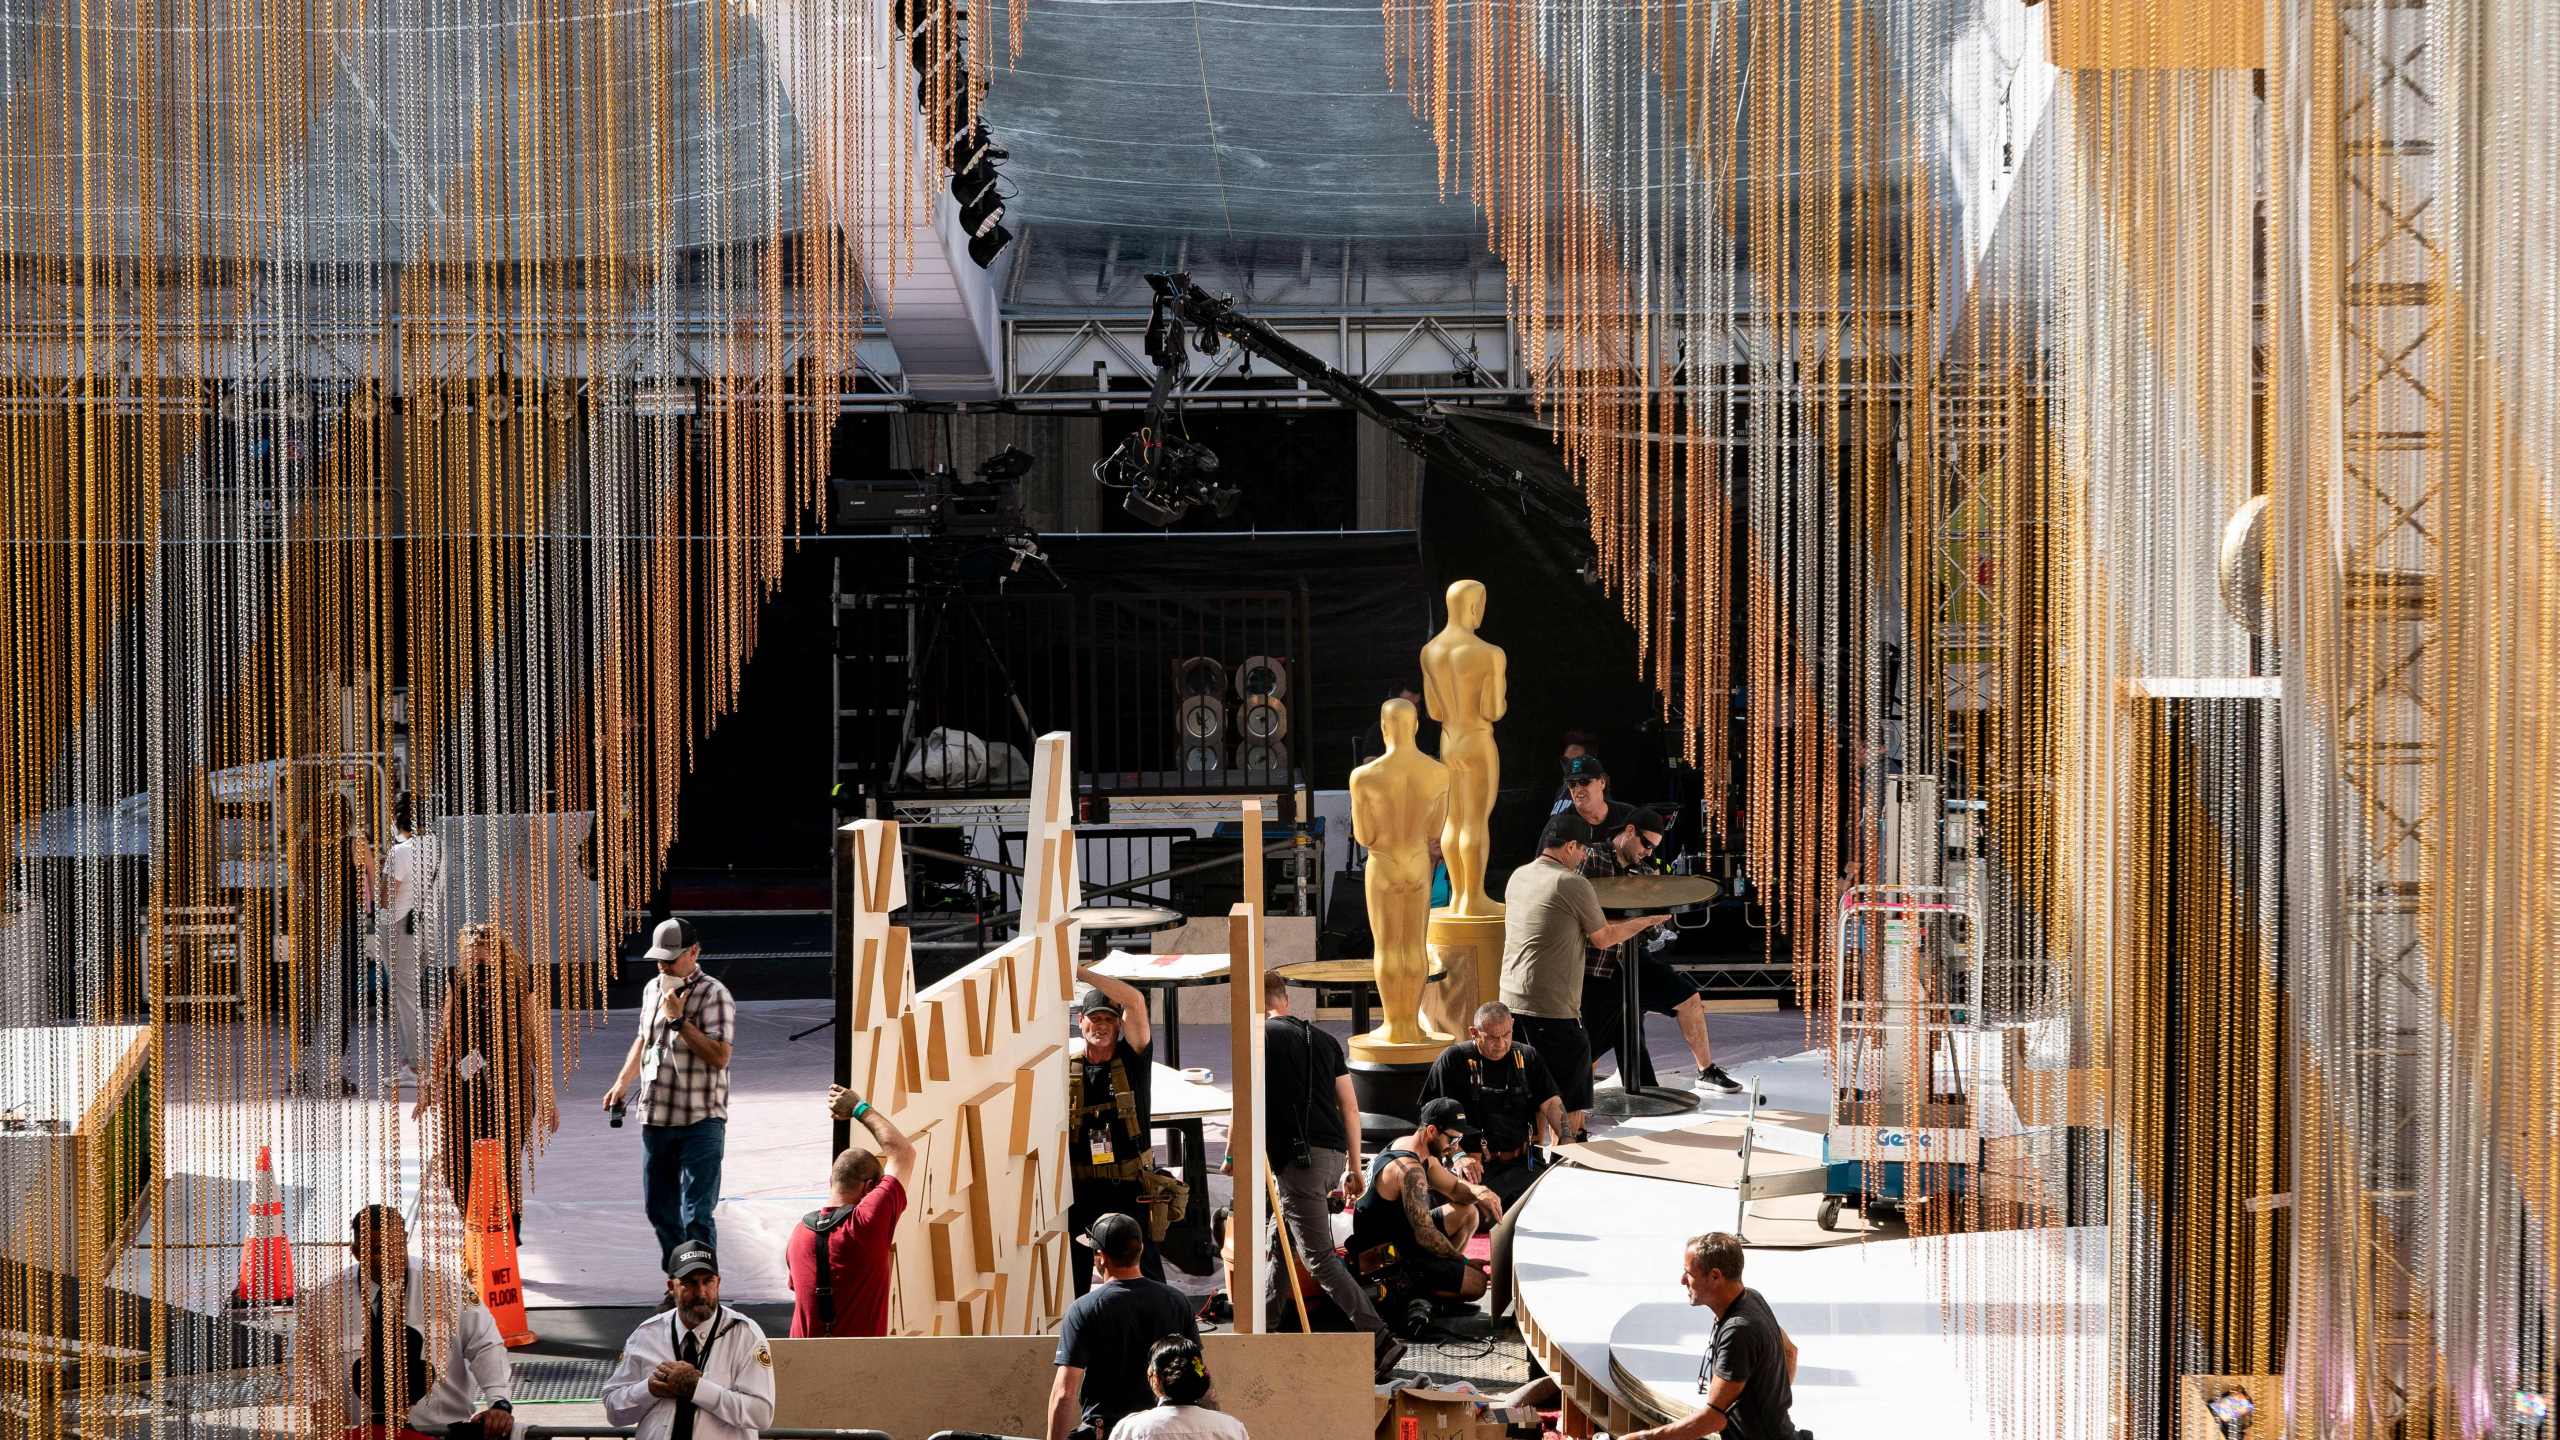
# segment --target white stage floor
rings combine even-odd
[[[2066,1440],[2099,1437],[2106,1326],[2104,1231],[2083,1229],[1854,1242],[1818,1250],[1751,1250],[1744,1281],[1763,1294],[1801,1350],[1793,1418],[1819,1436],[1974,1437],[1990,1431],[1989,1406],[2055,1419],[2049,1433]],[[1680,1284],[1683,1245],[1698,1232],[1735,1227],[1732,1191],[1567,1167],[1543,1180],[1526,1202],[1514,1238],[1515,1291],[1529,1324],[1571,1368],[1624,1403],[1637,1388],[1694,1409],[1697,1376],[1713,1321],[1709,1311],[1689,1308]],[[1830,1103],[1819,1052],[1728,1068],[1741,1080],[1760,1079],[1769,1107],[1823,1113]],[[2041,1311],[2033,1323],[1959,1295],[1942,1308],[1948,1276],[1996,1272],[2006,1293],[2079,1296],[2081,1304]],[[1624,1128],[1665,1131],[1697,1123],[1695,1114],[1632,1121]],[[1803,1144],[1772,1126],[1760,1143],[1796,1150]],[[1719,1098],[1711,1111],[1740,1114],[1741,1098]]]

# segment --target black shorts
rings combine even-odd
[[[1589,1039],[1580,1020],[1519,1014],[1515,1015],[1516,1038],[1530,1045],[1546,1064],[1556,1084],[1562,1106],[1567,1112],[1584,1111],[1591,1107],[1593,1089],[1592,1052]]]
[[[1675,1013],[1679,1005],[1704,992],[1685,974],[1658,957],[1646,953],[1637,964],[1640,1003],[1646,1012],[1668,1016]],[[1620,975],[1606,977],[1586,976],[1583,995],[1584,1021],[1597,1038],[1592,1047],[1593,1058],[1613,1050],[1622,1024]]]
[[[1393,1286],[1437,1298],[1451,1299],[1462,1298],[1468,1266],[1461,1260],[1426,1252],[1403,1260],[1397,1267],[1391,1282]]]

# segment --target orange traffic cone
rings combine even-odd
[[[469,1205],[466,1210],[465,1259],[480,1297],[490,1312],[505,1345],[513,1349],[532,1344],[538,1336],[530,1329],[524,1305],[507,1196],[506,1158],[504,1143],[493,1138],[473,1141]]]
[[[235,1307],[289,1305],[296,1299],[296,1285],[292,1254],[283,1229],[283,1209],[268,1146],[261,1146],[256,1165],[254,1199],[250,1209],[252,1233],[244,1242],[237,1282],[230,1303]]]

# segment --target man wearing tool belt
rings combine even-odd
[[[1422,1101],[1451,1097],[1476,1119],[1480,1130],[1463,1141],[1465,1153],[1456,1167],[1462,1178],[1492,1190],[1506,1209],[1516,1204],[1538,1172],[1533,1140],[1552,1144],[1561,1138],[1566,1118],[1558,1087],[1536,1049],[1515,1039],[1515,1018],[1501,1002],[1489,1000],[1477,1008],[1469,1027],[1470,1039],[1453,1044],[1434,1061],[1421,1090]]]
[[[1665,872],[1655,854],[1673,823],[1663,814],[1608,799],[1608,773],[1597,755],[1584,754],[1566,762],[1566,782],[1572,811],[1593,828],[1581,870],[1590,879]],[[1742,1087],[1718,1065],[1713,1063],[1704,998],[1698,986],[1654,953],[1653,939],[1667,943],[1669,932],[1650,939],[1634,960],[1642,1009],[1675,1019],[1698,1070],[1697,1088],[1715,1093],[1738,1093]],[[1621,1029],[1620,959],[1615,946],[1587,951],[1583,1006],[1593,1041],[1593,1058],[1613,1048]]]
[[[1165,1276],[1156,1234],[1161,1228],[1146,1200],[1153,1155],[1151,1120],[1152,1027],[1146,1002],[1134,986],[1080,965],[1076,975],[1087,985],[1076,1005],[1079,1042],[1072,1048],[1068,1077],[1072,1196],[1067,1223],[1071,1232],[1084,1233],[1102,1216],[1117,1213],[1142,1218],[1147,1233],[1140,1270],[1147,1278],[1161,1282]],[[1075,1246],[1070,1268],[1076,1296],[1091,1288],[1091,1250]]]

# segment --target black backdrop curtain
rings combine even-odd
[[[1507,716],[1497,728],[1502,770],[1487,883],[1497,892],[1510,870],[1534,857],[1538,835],[1557,793],[1562,735],[1576,729],[1592,733],[1610,772],[1612,798],[1639,804],[1672,800],[1666,741],[1651,689],[1641,681],[1634,631],[1611,596],[1583,578],[1592,554],[1586,528],[1547,517],[1549,511],[1478,483],[1464,471],[1435,463],[1427,470],[1420,520],[1421,549],[1434,631],[1446,621],[1445,590],[1456,579],[1476,579],[1489,591],[1482,635],[1506,651],[1509,683]],[[1520,476],[1520,487],[1578,509],[1579,489],[1565,472],[1548,430],[1521,421],[1457,412],[1447,420]]]

